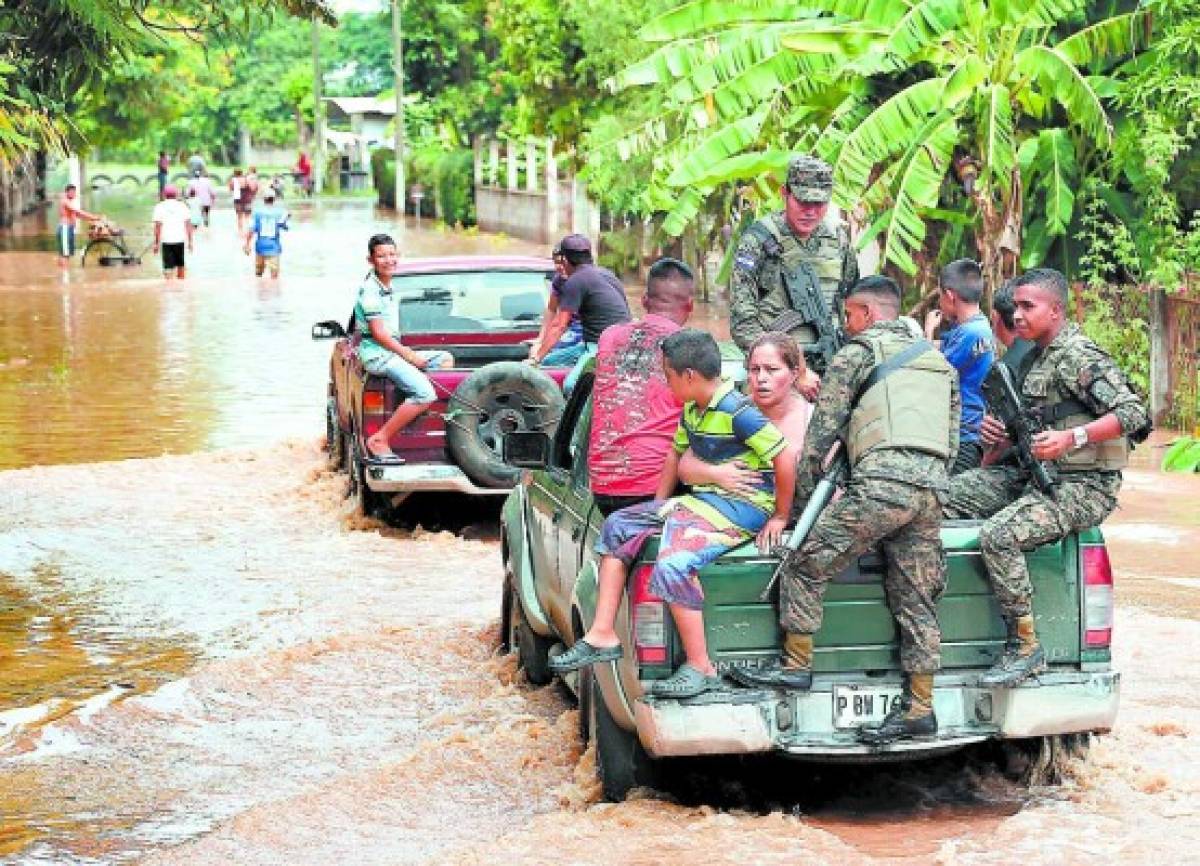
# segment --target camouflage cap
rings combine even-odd
[[[831,198],[833,182],[832,169],[830,165],[821,159],[808,155],[802,155],[793,158],[789,163],[786,184],[788,189],[796,199],[802,202],[828,202]]]

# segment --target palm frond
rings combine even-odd
[[[913,255],[924,244],[927,228],[923,212],[937,205],[942,184],[958,139],[958,127],[954,116],[947,114],[937,127],[919,144],[913,147],[898,171],[893,189],[894,199],[882,252],[882,259],[895,264],[910,275],[918,271]]]
[[[1018,71],[1036,80],[1066,111],[1072,122],[1077,124],[1099,143],[1106,147],[1112,142],[1112,125],[1096,93],[1077,67],[1054,46],[1034,45],[1021,50],[1014,63]]]
[[[1146,47],[1150,41],[1152,17],[1148,9],[1134,12],[1115,16],[1087,27],[1058,42],[1054,47],[1070,61],[1078,66],[1086,66],[1096,63],[1111,63]]]
[[[755,143],[768,112],[765,107],[754,114],[722,127],[697,145],[670,174],[666,180],[667,185],[678,187],[698,183],[714,165],[740,154]]]
[[[795,21],[816,16],[812,5],[802,0],[750,0],[734,3],[724,0],[695,0],[672,9],[652,19],[643,26],[638,35],[645,42],[665,42],[692,37],[737,24],[777,21]]]
[[[1002,84],[994,83],[980,94],[979,103],[980,154],[985,181],[998,186],[1006,192],[1010,184],[1012,170],[1017,162],[1010,90]]]
[[[912,137],[922,124],[939,105],[945,82],[944,78],[931,78],[911,85],[893,96],[873,111],[845,140],[835,167],[835,193],[840,200],[839,204],[852,205],[866,187],[874,167],[892,155],[901,152],[910,144]]]

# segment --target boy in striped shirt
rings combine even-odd
[[[556,674],[623,656],[614,627],[628,571],[647,538],[661,531],[662,539],[648,588],[668,603],[688,659],[670,678],[653,683],[653,694],[684,699],[721,687],[721,680],[707,652],[703,618],[704,595],[697,573],[721,554],[755,536],[764,553],[780,543],[790,511],[795,483],[795,452],[751,401],[720,376],[720,351],[712,335],[686,327],[662,341],[663,364],[668,386],[685,407],[654,500],[614,512],[606,520],[595,550],[602,555],[595,620],[586,635],[570,649],[549,661]],[[745,496],[714,485],[698,485],[691,494],[671,498],[677,482],[678,459],[690,448],[703,461],[714,464],[739,461],[762,475],[759,490]]]

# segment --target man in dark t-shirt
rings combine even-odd
[[[558,246],[566,263],[566,280],[559,293],[558,311],[529,357],[530,363],[541,364],[570,324],[572,316],[577,316],[582,327],[584,347],[583,353],[564,383],[564,390],[569,393],[588,359],[595,355],[600,335],[611,325],[631,321],[632,317],[622,282],[611,272],[594,264],[590,240],[583,235],[573,234],[565,237]]]

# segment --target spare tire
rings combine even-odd
[[[543,371],[520,362],[504,361],[490,364],[475,371],[459,386],[449,400],[446,421],[448,447],[455,462],[473,482],[484,487],[512,487],[517,481],[521,471],[504,463],[501,456],[502,439],[506,433],[521,430],[539,430],[553,436],[565,404],[561,390],[554,380]]]

